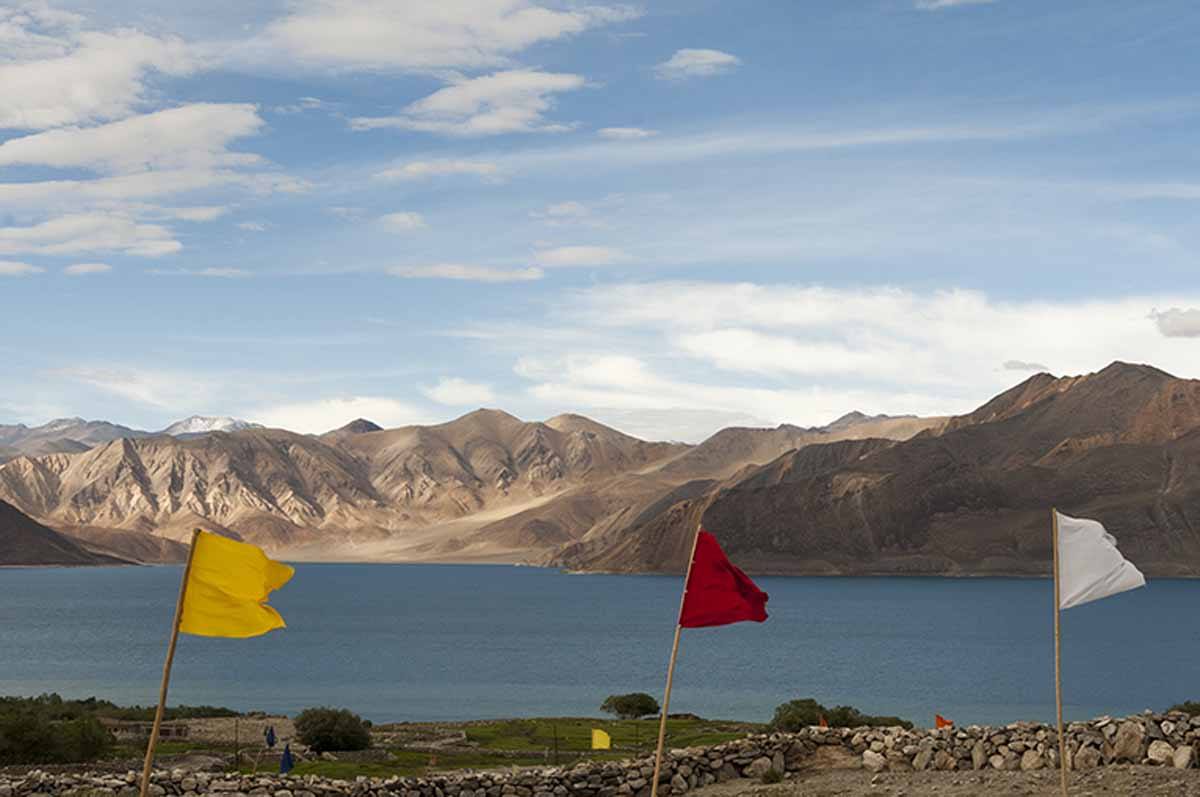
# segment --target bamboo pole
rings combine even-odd
[[[1068,760],[1064,729],[1061,668],[1060,597],[1060,578],[1058,514],[1056,509],[1052,509],[1053,574],[1054,578],[1054,629],[1055,675],[1057,719],[1057,727],[1059,742],[1059,764],[1061,783],[1061,790],[1063,797],[1068,797]]]
[[[651,797],[657,797],[657,792],[662,760],[670,698],[673,682],[673,677],[680,640],[682,627],[677,621],[669,664],[664,697],[662,705],[655,760],[653,779],[651,785]],[[686,600],[688,584],[701,528],[698,524],[693,540],[680,602],[680,617]]]
[[[167,697],[170,674],[182,619],[182,612],[195,551],[196,542],[201,530],[194,529],[188,557],[182,577],[169,645],[164,663],[158,703],[144,761],[140,790],[140,797],[147,797],[155,749],[159,734]]]

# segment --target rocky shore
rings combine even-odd
[[[761,780],[773,771],[781,776],[807,772],[864,769],[872,773],[1034,771],[1058,767],[1057,736],[1054,727],[1035,723],[1017,723],[1001,727],[974,726],[933,730],[895,728],[805,729],[798,732],[752,736],[713,747],[673,750],[665,757],[659,790],[662,795],[677,795],[712,784],[748,779]],[[214,795],[221,797],[547,797],[647,796],[653,772],[652,757],[633,760],[584,763],[571,768],[538,768],[480,773],[467,771],[422,778],[360,778],[350,781],[303,777],[221,774],[176,770],[153,773],[152,797]],[[1200,716],[1149,713],[1128,718],[1104,718],[1068,726],[1068,751],[1076,771],[1089,771],[1110,765],[1135,764],[1183,770],[1194,769],[1200,740]],[[138,774],[54,774],[36,770],[17,776],[0,775],[0,797],[135,797]]]

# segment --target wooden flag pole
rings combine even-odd
[[[1063,797],[1068,797],[1068,760],[1063,721],[1062,680],[1061,676],[1060,591],[1059,534],[1058,514],[1056,509],[1052,509],[1052,532],[1054,589],[1053,591],[1054,607],[1055,686],[1056,690],[1057,723],[1060,750],[1059,765],[1061,780],[1061,789]]]
[[[159,699],[147,748],[140,787],[140,797],[147,797],[155,749],[159,734],[167,697],[170,674],[182,619],[182,613],[197,540],[201,530],[194,529],[188,557],[182,577],[166,658],[164,664]]]
[[[651,783],[651,797],[657,797],[657,792],[662,760],[670,698],[673,682],[673,677],[680,640],[682,627],[677,621],[669,663],[665,691],[662,706],[655,761],[653,779]],[[698,524],[688,560],[688,564],[680,604],[680,617],[682,613],[687,593],[687,584],[691,573],[701,527]]]

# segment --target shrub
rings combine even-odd
[[[771,768],[764,773],[761,779],[763,784],[773,784],[780,783],[783,779],[782,773],[780,773],[776,768]]]
[[[317,752],[363,750],[370,746],[370,736],[367,723],[349,710],[324,707],[304,709],[295,719],[295,724],[300,741]]]
[[[1200,715],[1200,702],[1196,701],[1185,701],[1185,702],[1172,706],[1168,711],[1186,713],[1195,716]]]
[[[640,717],[660,713],[660,706],[653,697],[644,693],[631,693],[622,695],[612,695],[605,699],[601,706],[601,710],[607,713],[613,714],[622,719],[636,719]]]
[[[25,707],[20,710],[0,712],[0,764],[47,764],[78,763],[96,759],[109,751],[113,742],[111,734],[93,717],[88,716],[67,720],[51,720],[43,713]]]
[[[771,723],[772,729],[777,731],[794,732],[806,727],[819,725],[822,716],[830,727],[893,726],[912,728],[912,723],[897,717],[865,715],[853,707],[843,706],[828,708],[809,698],[789,701],[777,707]]]

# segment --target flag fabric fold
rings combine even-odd
[[[611,749],[611,738],[609,734],[603,730],[599,729],[592,729],[592,750],[606,750]]]
[[[730,562],[713,535],[705,531],[699,531],[695,550],[685,589],[685,594],[678,625],[689,628],[717,626],[744,621],[764,622],[767,618],[765,607],[769,597],[741,570]]]
[[[1059,582],[1060,609],[1070,608],[1126,591],[1145,586],[1145,578],[1138,568],[1122,556],[1114,539],[1098,521],[1087,519],[1079,519],[1057,513],[1058,532]]]
[[[280,763],[280,773],[286,775],[294,768],[295,764],[293,756],[290,750],[290,744],[285,744],[285,747],[281,756]]]
[[[935,726],[937,730],[954,726],[954,722],[945,718],[939,714],[935,714]]]
[[[209,532],[200,531],[195,537],[191,563],[184,595],[180,632],[201,636],[240,638],[257,636],[286,625],[279,613],[266,603],[270,593],[286,584],[294,574],[294,568],[268,558],[259,547],[229,539]]]

